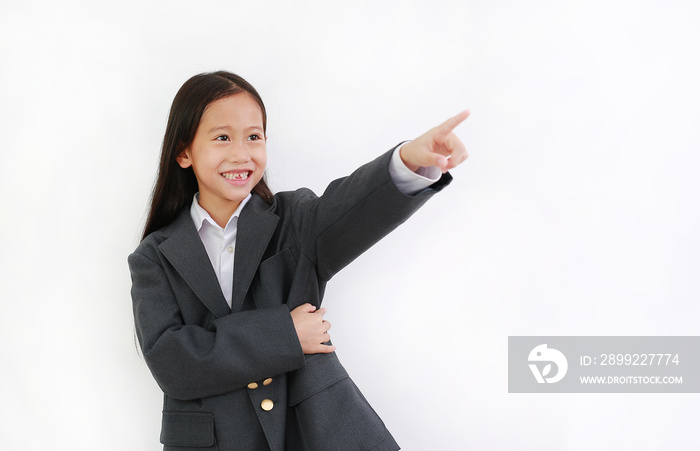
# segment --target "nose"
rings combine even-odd
[[[227,159],[229,162],[238,164],[243,163],[250,161],[250,153],[245,144],[245,142],[236,141],[229,147],[229,151],[227,155]]]

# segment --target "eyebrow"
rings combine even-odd
[[[224,130],[230,130],[230,127],[226,126],[218,126],[211,128],[209,131],[209,133],[211,133],[215,131]]]
[[[217,126],[210,129],[208,133],[212,133],[216,131],[231,131],[231,126],[230,128],[227,124],[222,126]],[[245,131],[256,130],[262,131],[263,130],[261,126],[254,125],[256,126],[250,126],[245,128]]]

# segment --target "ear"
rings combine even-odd
[[[192,162],[190,154],[190,150],[191,149],[187,148],[181,152],[176,158],[177,163],[183,168],[187,168],[191,166]]]

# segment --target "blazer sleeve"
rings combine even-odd
[[[348,176],[334,181],[328,186],[322,196],[318,197],[310,193],[298,203],[294,216],[296,224],[296,232],[303,252],[316,264],[319,278],[323,281],[327,281],[336,273],[378,241],[405,221],[433,195],[450,183],[452,178],[449,173],[445,174],[431,186],[413,195],[408,195],[399,191],[389,173],[389,163],[395,147],[373,161],[362,166]]]
[[[225,393],[244,387],[249,382],[273,375],[284,373],[304,366],[304,357],[287,306],[241,312],[222,316],[213,320],[209,328],[199,325],[185,324],[181,310],[166,271],[155,255],[149,256],[137,251],[128,257],[132,280],[132,296],[137,335],[148,366],[157,382],[165,394],[177,399],[188,400]]]

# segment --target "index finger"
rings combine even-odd
[[[443,123],[437,127],[438,132],[441,134],[447,135],[470,115],[470,110],[465,110],[460,113],[450,118]]]

